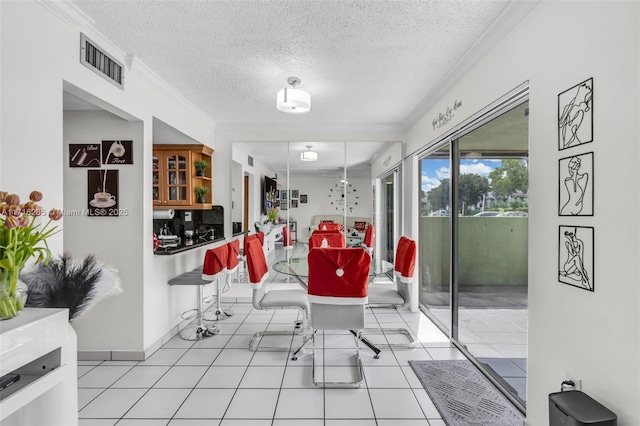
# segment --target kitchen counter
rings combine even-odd
[[[212,244],[220,241],[224,241],[226,239],[223,237],[219,237],[212,240],[208,240],[197,243],[193,242],[189,244],[188,243],[181,242],[178,246],[169,248],[160,248],[153,252],[156,255],[171,255]]]

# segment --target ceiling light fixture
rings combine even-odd
[[[302,81],[296,77],[289,77],[287,81],[291,88],[284,88],[277,93],[277,100],[276,105],[278,110],[286,113],[297,114],[303,114],[309,112],[311,107],[311,99],[309,93],[294,87]]]
[[[318,155],[317,157],[317,152],[311,151],[312,146],[311,145],[307,145],[307,151],[305,151],[301,152],[301,161],[317,161]]]

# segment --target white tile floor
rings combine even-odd
[[[297,310],[262,311],[253,309],[242,285],[237,284],[222,298],[224,307],[233,309],[235,316],[218,323],[221,333],[201,341],[184,341],[177,336],[144,361],[78,361],[79,426],[202,426],[206,425],[279,426],[291,425],[415,426],[419,425],[444,426],[442,419],[409,365],[408,360],[443,359],[465,359],[462,355],[424,314],[402,310],[378,309],[366,310],[366,327],[410,327],[420,340],[414,349],[383,349],[380,359],[374,359],[372,352],[364,347],[361,352],[366,382],[358,389],[317,388],[312,385],[311,356],[304,356],[293,362],[287,352],[252,352],[247,349],[252,333],[265,330],[293,330],[293,322],[299,315]],[[348,335],[337,332],[316,338],[319,362],[324,362],[325,370],[316,372],[329,380],[344,379],[353,372],[348,366],[354,340]],[[288,338],[276,337],[270,343],[283,344],[297,349],[301,336],[291,334]],[[294,285],[285,283],[284,277],[274,273],[268,286],[285,288]],[[371,337],[374,342],[385,337]]]
[[[251,352],[247,348],[251,335],[257,330],[293,328],[292,322],[297,316],[298,310],[260,311],[245,302],[227,306],[236,312],[232,318],[225,320],[220,334],[201,341],[184,341],[177,336],[143,362],[118,362],[78,361],[79,413],[81,426],[134,425],[138,426],[261,425],[342,425],[444,425],[436,409],[408,364],[408,360],[462,358],[461,354],[449,344],[446,337],[423,314],[383,309],[366,311],[367,327],[398,324],[411,327],[418,335],[420,342],[415,349],[383,349],[380,359],[374,359],[372,352],[365,348],[361,351],[366,381],[360,389],[341,389],[317,388],[312,385],[311,356],[304,356],[293,362],[286,352]],[[346,379],[353,371],[348,367],[353,341],[349,334],[335,333],[316,339],[320,361],[325,360],[324,377]],[[295,348],[300,337],[292,335],[286,339]]]

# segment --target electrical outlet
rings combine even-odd
[[[573,391],[574,390],[582,391],[582,379],[577,379],[570,374],[567,373],[566,375],[566,379],[564,380],[569,380],[573,381],[574,385]]]

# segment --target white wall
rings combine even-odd
[[[557,391],[568,373],[581,380],[585,392],[618,414],[618,425],[640,425],[640,334],[638,280],[639,176],[638,172],[639,56],[639,4],[635,2],[541,2],[430,110],[407,134],[407,152],[415,151],[528,79],[530,87],[529,115],[530,147],[529,321],[527,411],[528,424],[548,425],[548,394]],[[595,216],[558,218],[558,158],[589,151],[595,152]],[[557,124],[558,94],[590,77],[594,77],[594,142],[578,148],[560,152],[557,147]],[[558,225],[595,226],[595,293],[558,283]],[[443,128],[434,130],[430,121],[455,100],[464,102],[454,120]],[[412,178],[417,182],[417,169]]]
[[[65,207],[64,171],[67,164],[63,148],[63,114],[62,107],[63,89],[97,100],[107,108],[112,107],[142,121],[142,138],[135,168],[141,175],[141,181],[130,191],[138,193],[142,202],[139,225],[129,237],[136,242],[126,247],[133,253],[141,253],[141,261],[131,267],[140,269],[135,274],[142,274],[141,291],[144,301],[135,308],[142,311],[142,324],[129,324],[134,328],[142,328],[142,341],[120,330],[111,334],[88,336],[84,332],[78,344],[88,350],[105,350],[101,339],[114,343],[108,349],[124,353],[141,351],[154,345],[180,321],[179,314],[195,305],[195,288],[169,288],[167,280],[201,264],[204,250],[194,250],[175,256],[153,256],[152,244],[151,158],[154,116],[194,139],[213,147],[213,123],[169,91],[163,91],[161,82],[134,58],[131,69],[125,69],[125,91],[117,88],[79,63],[79,28],[87,29],[88,22],[82,22],[82,15],[64,15],[65,21],[50,11],[65,4],[23,1],[19,2],[0,2],[0,61],[1,65],[0,134],[0,180],[4,190],[25,194],[36,188],[44,193],[43,207]],[[214,203],[220,199],[230,206],[228,191],[230,170],[224,163],[229,163],[230,150],[223,147],[213,156],[214,176]],[[61,224],[63,231],[50,240],[50,246],[54,255],[61,253],[66,235],[64,218]],[[108,44],[104,48],[124,63],[124,54]],[[90,319],[98,323],[109,320],[94,314]],[[131,266],[114,264],[117,269],[126,270]],[[217,180],[220,170],[224,170],[223,179]],[[88,33],[95,42],[101,38]],[[128,291],[123,297],[136,292]]]
[[[142,343],[143,329],[143,289],[141,285],[143,278],[141,250],[126,250],[127,247],[141,247],[143,238],[139,231],[143,218],[143,203],[141,195],[143,163],[142,159],[143,145],[142,122],[130,122],[104,111],[69,111],[64,113],[64,145],[62,149],[65,154],[64,174],[64,206],[67,211],[81,213],[77,216],[67,215],[64,227],[64,250],[70,253],[74,259],[79,260],[90,254],[109,265],[117,265],[124,293],[116,297],[104,299],[84,316],[72,323],[78,335],[78,351],[85,351],[97,348],[115,350],[127,349],[123,342],[128,341]],[[133,165],[103,166],[101,170],[118,170],[118,209],[124,213],[117,217],[90,217],[84,211],[89,208],[87,204],[87,170],[100,170],[95,166],[90,169],[81,167],[68,167],[69,144],[100,144],[102,140],[133,140]]]

